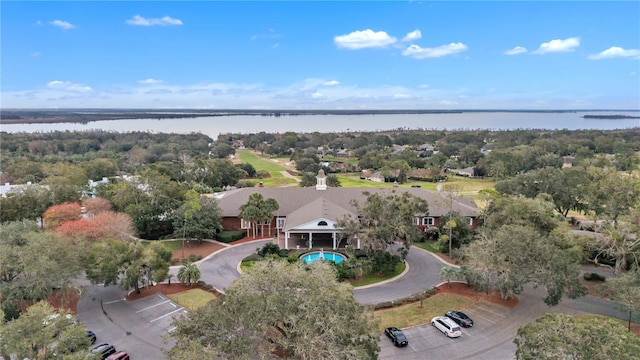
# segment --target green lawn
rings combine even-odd
[[[452,175],[448,177],[447,183],[454,183],[460,185],[462,193],[477,192],[484,189],[492,189],[495,187],[496,181],[492,179],[484,179],[470,178]]]
[[[270,159],[266,157],[258,155],[247,149],[240,150],[237,150],[236,154],[242,163],[249,163],[258,171],[263,170],[268,171],[271,177],[262,179],[250,179],[255,182],[257,186],[260,180],[265,187],[278,187],[296,184],[296,180],[285,176],[280,172],[288,170],[285,166],[281,165],[289,160],[285,158],[276,158]]]
[[[197,288],[186,291],[178,293],[167,295],[170,299],[182,306],[190,311],[193,311],[207,304],[211,300],[215,299],[215,296],[210,292]]]
[[[413,245],[433,253],[440,253],[437,248],[436,245],[437,242],[433,241],[427,241],[425,242],[414,242]]]
[[[463,310],[475,302],[473,299],[466,297],[449,293],[439,293],[422,301],[422,307],[420,302],[413,303],[392,308],[375,311],[375,318],[379,320],[379,328],[381,332],[387,327],[394,326],[399,328],[403,328],[429,323],[434,316],[443,316],[446,311],[452,309]]]
[[[252,165],[256,170],[265,170],[270,172],[278,172],[288,170],[277,162],[283,162],[283,159],[274,159],[279,161],[276,162],[269,158],[260,156],[247,149],[236,150],[236,156],[238,156],[242,163],[248,163]]]
[[[404,271],[406,267],[406,263],[401,263],[396,266],[395,272],[387,274],[382,276],[374,274],[369,274],[365,275],[361,278],[356,280],[348,281],[355,287],[363,286],[373,284],[393,278],[399,275]]]

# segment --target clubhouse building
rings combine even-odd
[[[342,236],[340,229],[336,227],[337,221],[346,215],[355,218],[359,215],[350,201],[355,200],[362,206],[366,203],[367,197],[363,192],[390,194],[394,191],[398,193],[407,193],[426,200],[429,207],[429,215],[414,218],[414,224],[420,228],[425,230],[433,226],[438,226],[441,218],[449,213],[449,207],[443,193],[416,188],[353,188],[327,187],[324,171],[319,170],[316,187],[287,187],[267,188],[261,187],[243,188],[215,193],[223,215],[222,227],[226,230],[246,230],[249,235],[252,224],[239,217],[240,207],[248,202],[250,194],[259,193],[266,199],[274,198],[280,206],[272,219],[262,224],[258,224],[258,230],[262,236],[273,236],[275,241],[282,249],[313,248],[338,249],[349,245],[360,249],[360,243],[357,238],[347,239]],[[469,225],[476,228],[479,211],[470,199],[459,198],[454,201],[452,209],[467,219]]]

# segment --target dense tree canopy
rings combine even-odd
[[[275,351],[294,359],[377,359],[379,334],[369,310],[354,300],[350,285],[338,282],[333,268],[325,262],[314,262],[309,266],[299,263],[291,264],[281,261],[263,261],[256,264],[252,271],[242,274],[239,279],[226,290],[226,295],[187,315],[174,321],[175,330],[171,335],[176,344],[168,353],[170,359],[186,359],[197,353],[199,358],[213,358],[217,356],[228,359],[272,358]]]
[[[0,321],[0,355],[7,359],[50,359],[62,357],[66,359],[85,359],[91,356],[88,350],[90,343],[84,326],[76,321],[74,316],[67,312],[60,312],[45,302],[41,301],[32,306],[21,316],[6,323]]]
[[[73,246],[53,234],[37,230],[34,222],[13,222],[0,225],[0,298],[2,303],[11,303],[16,304],[25,299],[40,300],[49,295],[54,288],[67,288],[71,286],[81,270],[81,246]]]
[[[573,359],[598,359],[625,360],[635,358],[640,352],[640,338],[627,331],[623,325],[612,319],[600,316],[578,317],[563,314],[549,313],[519,328],[514,342],[517,346],[516,355],[516,360],[550,360]]]
[[[414,224],[414,217],[428,216],[428,206],[427,202],[408,193],[399,193],[392,192],[363,192],[368,197],[363,205],[354,200],[352,205],[358,209],[359,218],[354,218],[350,216],[338,220],[337,226],[343,230],[344,234],[350,238],[357,236],[361,243],[361,248],[367,251],[371,254],[378,250],[386,250],[389,245],[397,241],[403,241],[407,250],[411,244],[422,236],[421,232]]]
[[[565,293],[572,299],[586,294],[586,288],[579,282],[580,267],[579,258],[576,254],[557,245],[559,241],[560,234],[547,235],[539,233],[536,229],[530,226],[516,225],[505,225],[497,229],[484,229],[480,231],[475,241],[463,248],[463,263],[462,270],[466,277],[468,282],[478,287],[489,289],[494,287],[499,290],[503,299],[507,299],[514,295],[521,293],[527,283],[532,283],[537,286],[544,286],[548,292],[544,300],[547,305],[557,305]]]

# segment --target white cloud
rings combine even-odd
[[[505,55],[515,55],[525,53],[527,52],[527,49],[523,47],[519,46],[517,46],[513,48],[504,52]]]
[[[418,29],[415,30],[406,34],[402,41],[411,41],[421,39],[422,37],[421,31]]]
[[[447,45],[443,45],[435,48],[423,48],[417,45],[411,45],[405,49],[402,53],[402,55],[412,57],[416,59],[433,58],[445,56],[454,54],[459,53],[464,51],[468,48],[465,44],[461,43],[452,43]]]
[[[563,40],[559,39],[551,40],[550,42],[542,43],[538,49],[533,53],[540,54],[552,53],[561,52],[569,52],[575,50],[580,44],[580,37],[572,37]]]
[[[335,36],[334,39],[335,44],[340,48],[352,49],[353,50],[357,49],[385,47],[396,42],[396,38],[389,35],[383,31],[374,32],[373,30],[368,29],[361,31],[355,31],[346,35]]]
[[[34,52],[30,55],[33,57],[38,57],[42,56],[42,53],[38,51]]]
[[[63,29],[66,30],[72,29],[76,27],[76,26],[66,21],[58,20],[54,20],[49,22],[49,24],[50,24]]]
[[[88,92],[93,91],[91,87],[66,81],[55,80],[47,83],[47,88],[54,90],[69,92]]]
[[[340,84],[340,82],[336,80],[329,80],[331,81],[326,81],[321,84],[324,86],[336,86]]]
[[[183,22],[181,20],[173,18],[169,16],[165,16],[161,18],[145,18],[139,15],[135,15],[130,19],[126,20],[126,23],[130,25],[141,26],[153,26],[158,25],[162,26],[173,25],[183,25]]]
[[[164,82],[161,80],[154,79],[152,78],[148,78],[143,80],[138,80],[138,83],[145,84],[158,84]]]
[[[395,99],[407,99],[411,98],[411,95],[406,94],[402,93],[397,93],[399,94],[394,94],[393,97]]]
[[[606,59],[615,58],[626,58],[630,57],[633,58],[640,59],[640,50],[636,49],[626,49],[619,47],[611,47],[597,54],[589,55],[588,58],[594,60]]]
[[[430,88],[429,87],[430,85],[428,84],[420,84],[418,87],[422,89]]]
[[[311,94],[311,97],[314,99],[325,99],[326,97],[325,95],[319,92],[314,92],[316,93]]]

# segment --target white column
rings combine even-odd
[[[360,249],[360,240],[356,235],[357,243],[357,249]]]
[[[333,248],[333,250],[336,250],[337,249],[336,240],[336,233],[334,232],[332,232]]]
[[[289,231],[285,232],[285,240],[284,244],[285,249],[288,249],[288,242],[289,236],[289,232],[287,232]]]
[[[309,249],[313,248],[312,247],[312,233],[310,232],[308,233],[309,241]]]

